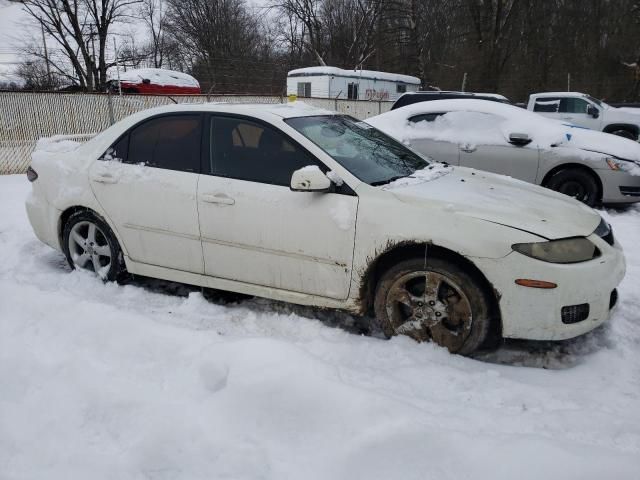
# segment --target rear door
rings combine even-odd
[[[274,126],[246,117],[221,115],[210,118],[208,130],[210,156],[204,167],[198,190],[198,206],[206,275],[280,289],[338,299],[348,298],[353,254],[358,197],[346,185],[334,193],[295,192],[290,190],[290,182],[293,171],[313,164],[326,172],[327,168],[316,158]]]
[[[137,262],[197,273],[203,273],[203,266],[196,198],[199,175],[202,131],[202,114],[190,114],[165,115],[151,118],[134,127],[116,142],[102,160],[93,163],[90,170],[90,181],[94,194],[118,232],[131,259]]]
[[[533,111],[545,117],[554,119],[561,120],[560,109],[561,99],[558,97],[536,97],[534,103],[533,107]]]

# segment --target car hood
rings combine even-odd
[[[414,183],[408,182],[391,184],[384,188],[399,200],[408,203],[418,203],[452,213],[480,219],[531,233],[547,239],[554,239],[578,236],[587,236],[593,233],[602,218],[597,212],[576,200],[550,190],[504,176],[489,173],[463,167],[448,167],[449,173],[419,179]]]
[[[615,135],[581,128],[569,128],[567,132],[568,140],[561,145],[572,147],[571,146],[585,150],[636,162],[640,162],[640,145],[638,142]]]

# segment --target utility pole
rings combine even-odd
[[[571,90],[571,75],[569,72],[567,75],[567,91],[570,92]]]
[[[463,78],[461,90],[463,92],[465,92],[467,81],[467,72],[465,72],[463,76]]]
[[[44,50],[45,62],[46,65],[48,84],[50,88],[52,86],[52,82],[50,68],[47,45],[45,37],[44,26],[45,25],[41,24],[41,29],[43,46]]]
[[[92,48],[92,54],[91,61],[92,63],[91,68],[93,79],[94,91],[98,91],[98,79],[96,73],[96,61],[95,48],[93,23],[89,24],[90,28],[90,37]]]
[[[118,54],[115,35],[113,38],[114,46],[114,50],[115,60],[117,75],[119,94],[121,96],[122,96],[122,92],[120,74],[119,70],[118,55]]]

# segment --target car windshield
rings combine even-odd
[[[605,109],[611,107],[606,103],[601,100],[595,98],[589,95],[586,95],[586,98],[593,102],[600,107],[605,108]]]
[[[366,123],[347,116],[334,115],[291,118],[286,120],[288,124],[314,143],[360,180],[371,185],[382,185],[397,179],[411,175],[417,170],[425,168],[429,162],[400,143]]]

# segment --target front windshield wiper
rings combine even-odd
[[[371,186],[379,186],[387,184],[400,179],[408,177],[413,174],[408,174],[410,175],[403,175],[395,176],[385,180],[381,180],[370,183]]]

